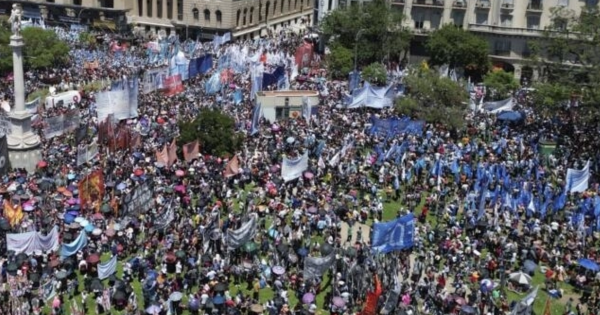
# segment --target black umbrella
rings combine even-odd
[[[2,218],[2,220],[0,222],[0,229],[4,231],[9,231],[11,229],[10,225],[6,219]]]
[[[104,287],[101,281],[97,278],[93,279],[92,279],[90,283],[90,291],[98,292],[103,290],[104,288]]]
[[[224,283],[217,283],[214,288],[214,291],[219,292],[225,292],[227,289],[227,285]]]
[[[19,269],[18,265],[14,262],[12,262],[8,264],[5,269],[7,270],[5,271],[12,275],[16,275],[18,269]]]
[[[281,243],[277,245],[277,249],[279,252],[279,253],[283,254],[287,253],[287,252],[289,249],[288,245],[284,244],[285,243]]]
[[[116,301],[123,301],[127,300],[127,294],[122,290],[117,290],[113,295],[113,299]]]
[[[322,255],[326,256],[330,254],[334,249],[330,244],[326,243],[325,243],[321,246],[320,250]]]
[[[67,271],[65,270],[60,270],[58,273],[57,271],[56,278],[60,280],[62,279],[65,279],[67,276]]]
[[[28,260],[28,258],[27,254],[23,253],[21,253],[17,255],[15,259],[17,264],[20,265],[24,264],[22,263]]]
[[[30,273],[28,274],[29,280],[33,283],[38,283],[40,279],[40,274],[36,273]]]

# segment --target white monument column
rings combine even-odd
[[[40,138],[31,129],[31,119],[33,115],[25,110],[25,85],[24,78],[22,49],[24,42],[20,32],[21,25],[20,20],[22,12],[19,5],[14,4],[11,18],[13,35],[10,38],[10,43],[13,53],[13,71],[14,93],[14,104],[9,114],[12,129],[10,134],[7,135],[7,141],[9,152],[9,157],[12,168],[23,168],[30,172],[34,171],[38,162],[42,159]]]

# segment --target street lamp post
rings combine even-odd
[[[355,37],[354,54],[354,72],[356,75],[357,71],[357,67],[358,49],[358,42],[365,30],[364,29],[360,29],[357,33]]]

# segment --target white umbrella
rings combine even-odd
[[[92,232],[93,235],[98,236],[102,234],[102,230],[98,228],[95,228]]]
[[[509,279],[519,284],[525,285],[529,285],[531,283],[532,279],[529,275],[523,272],[516,272],[509,275]]]

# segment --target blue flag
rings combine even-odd
[[[414,244],[414,229],[415,227],[414,216],[411,212],[410,214],[403,216],[392,221],[380,223],[375,223],[373,226],[372,241],[372,248],[374,252],[385,253],[411,248]]]
[[[254,109],[253,114],[251,129],[251,135],[254,135],[259,132],[259,124],[262,108],[261,104],[256,104]]]

